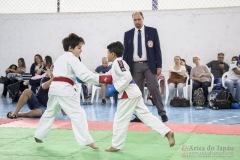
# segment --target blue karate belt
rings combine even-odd
[[[131,80],[129,84],[135,84],[135,81],[133,80]]]

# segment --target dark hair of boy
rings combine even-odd
[[[110,52],[114,52],[117,58],[118,57],[122,57],[124,51],[124,47],[122,43],[118,41],[116,42],[114,42],[108,45],[107,48],[109,51]]]
[[[85,44],[83,43],[85,43],[83,38],[78,36],[79,35],[77,35],[73,33],[70,34],[70,35],[62,40],[62,44],[63,44],[64,51],[69,51],[69,47],[74,48],[81,43]]]

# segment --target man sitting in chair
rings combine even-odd
[[[98,66],[95,70],[95,72],[100,73],[98,74],[103,74],[107,72],[111,69],[111,65],[108,65],[108,61],[107,57],[103,57],[102,60],[102,65]],[[106,104],[106,84],[101,84],[101,86],[102,100],[101,104],[104,105]]]
[[[222,87],[222,83],[221,78],[223,74],[229,70],[229,68],[228,63],[227,65],[224,61],[224,53],[218,53],[218,60],[214,60],[206,64],[210,69],[211,67],[211,72],[214,76],[214,84],[220,85],[218,86],[221,87]]]

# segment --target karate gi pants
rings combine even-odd
[[[170,129],[163,124],[161,120],[160,120],[155,116],[151,113],[144,103],[142,96],[140,96],[135,98],[121,99],[118,102],[117,109],[114,117],[113,134],[112,143],[112,147],[119,149],[122,149],[124,145],[127,134],[128,126],[134,112],[137,116],[142,122],[153,130],[160,134],[164,137],[170,130]]]
[[[35,133],[34,137],[38,138],[38,139],[42,140],[47,137],[48,132],[49,132],[54,121],[56,114],[60,111],[61,107],[64,110],[71,120],[73,133],[79,145],[87,145],[93,143],[93,139],[89,133],[87,120],[85,111],[80,105],[80,100],[79,96],[76,96],[79,94],[77,94],[73,96],[63,96],[49,95],[49,99],[47,104],[47,108],[43,115],[42,116],[39,122],[38,127]]]

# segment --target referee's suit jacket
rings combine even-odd
[[[160,45],[160,41],[159,39],[157,30],[154,28],[145,26],[145,42],[147,58],[148,64],[151,71],[155,76],[157,73],[157,68],[162,68],[162,59]],[[125,48],[123,58],[128,64],[130,67],[131,73],[132,71],[133,57],[134,47],[133,42],[134,44],[134,34],[135,28],[134,28],[130,30],[126,32],[125,31],[124,40],[124,46]]]

